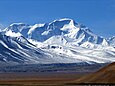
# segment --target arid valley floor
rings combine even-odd
[[[1,78],[0,83],[2,85],[12,85],[10,86],[15,85],[13,86],[17,85],[21,85],[19,86],[26,85],[24,86],[28,85],[26,86],[31,85],[29,86],[34,85],[32,86],[36,85],[34,86],[39,85],[37,86],[42,85],[44,86],[49,85],[63,85],[65,83],[69,83],[71,81],[75,80],[80,77],[86,75],[84,74],[70,73],[38,73],[40,74],[36,73],[31,74],[33,73],[25,73],[27,74],[23,73],[18,73],[20,74],[12,73],[7,73],[5,74],[0,74],[0,80]]]
[[[107,65],[106,66],[102,68],[103,67],[98,67],[98,70],[94,70],[97,72],[92,71],[84,72],[76,72],[76,71],[75,69],[72,73],[72,71],[57,71],[53,72],[55,71],[47,72],[18,72],[12,73],[14,72],[7,72],[6,70],[6,73],[0,73],[0,86],[72,86],[82,84],[88,84],[86,83],[95,84],[104,84],[102,83],[109,84],[114,84],[115,82],[115,63],[111,63],[113,64]],[[81,70],[83,70],[86,68],[84,67],[85,68]]]

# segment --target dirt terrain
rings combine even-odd
[[[61,72],[57,73],[59,72],[55,73],[1,73],[0,76],[0,86],[3,85],[7,86],[5,85],[11,86],[9,85],[14,86],[12,85],[16,86],[20,85],[21,86],[25,85],[26,86],[26,85],[29,86],[27,85],[33,86],[35,85],[40,86],[38,85],[43,86],[44,86],[51,85],[49,86],[54,85],[59,85],[57,86],[62,85],[65,83],[69,83],[69,82],[74,80],[78,78],[87,74],[88,73],[83,73],[83,74],[72,72],[69,73],[67,72],[68,73],[64,72],[59,73]]]
[[[75,84],[78,83],[96,83],[100,84],[98,83],[102,84],[100,83],[111,84],[115,84],[115,62],[113,63],[112,63],[106,66],[94,73],[87,75],[83,77],[83,76],[80,78],[73,81],[71,82]]]
[[[2,73],[1,71],[0,76],[0,86],[74,86],[82,84],[82,85],[85,84],[115,84],[115,63],[110,63],[112,64],[106,65],[102,68],[102,66],[98,67],[98,68],[94,66],[85,66],[80,68],[79,66],[74,66],[74,69],[76,69],[72,72],[73,69],[69,69],[73,66],[67,66],[69,67],[66,66],[62,67],[62,65],[60,66],[59,67],[55,66],[52,71],[50,69],[49,73],[44,65],[42,68],[44,69],[41,69],[48,72],[38,72],[40,71],[35,72],[31,71],[33,72],[18,72],[23,68],[17,67],[15,69],[17,68],[17,72],[8,72],[12,70],[14,71],[14,67],[11,68],[6,71],[6,67],[5,69],[6,73],[4,72]],[[64,68],[68,69],[70,70],[65,71],[61,71],[60,68],[61,66],[61,69]],[[97,68],[98,70],[96,71],[95,69],[95,72],[90,69],[94,69],[92,68]],[[26,68],[26,70],[31,69],[29,68],[31,67],[27,68],[25,66],[24,70]],[[85,71],[85,69],[86,69],[89,68],[88,71]],[[80,71],[77,71],[77,67],[79,70]],[[54,68],[56,69],[54,72]],[[81,71],[82,68],[83,71]]]

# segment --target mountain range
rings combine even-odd
[[[40,64],[59,63],[80,63],[85,64],[104,63],[110,63],[115,61],[115,38],[114,36],[110,38],[104,38],[97,35],[92,32],[88,27],[73,20],[68,18],[64,18],[62,19],[58,19],[53,21],[53,22],[41,24],[29,25],[22,23],[14,23],[4,29],[5,30],[0,31],[0,63],[5,65],[24,64]]]

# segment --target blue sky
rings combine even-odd
[[[0,0],[0,25],[8,26],[9,25],[12,23],[17,22],[22,22],[28,24],[42,23],[46,22],[50,22],[56,19],[63,18],[71,18],[75,20],[77,22],[82,23],[91,28],[92,31],[97,34],[101,36],[107,37],[115,35],[115,0]]]

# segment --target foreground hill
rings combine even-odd
[[[115,83],[115,62],[113,63],[112,63],[108,65],[96,72],[92,74],[88,75],[84,77],[82,77],[79,79],[74,81],[74,83]]]

